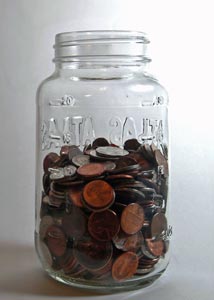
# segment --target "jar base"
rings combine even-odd
[[[62,283],[75,288],[87,290],[94,291],[101,294],[116,293],[125,292],[139,289],[148,287],[154,283],[164,272],[166,270],[166,266],[165,268],[157,273],[152,275],[145,278],[138,278],[140,279],[133,278],[133,280],[130,280],[122,283],[118,283],[114,285],[113,286],[112,282],[110,287],[109,282],[99,282],[99,286],[97,282],[93,284],[94,283],[90,281],[72,278],[68,276],[60,274],[59,273],[49,269],[48,271],[46,268],[46,271],[50,277]]]

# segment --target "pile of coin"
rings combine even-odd
[[[55,271],[60,272],[74,278],[97,280],[111,280],[119,282],[124,281],[134,276],[140,277],[153,271],[160,258],[163,258],[168,249],[168,237],[169,233],[166,216],[168,169],[167,157],[153,144],[141,144],[135,139],[127,140],[122,148],[108,142],[105,138],[97,138],[91,145],[87,145],[82,151],[75,145],[66,145],[62,146],[59,154],[51,152],[44,158],[43,165],[44,170],[42,199],[40,213],[41,219],[39,229],[41,255],[46,264]]]

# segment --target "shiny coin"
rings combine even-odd
[[[151,226],[151,236],[154,237],[158,237],[165,233],[167,230],[167,221],[166,217],[163,213],[159,212],[160,213],[155,214],[152,219]]]
[[[161,240],[154,241],[150,239],[146,239],[146,246],[149,252],[153,255],[157,257],[161,256],[162,254],[163,256],[164,248],[164,242]]]
[[[121,231],[113,238],[113,242],[116,248],[124,251],[128,251],[137,252],[137,251],[141,246],[144,241],[144,238],[142,232],[140,231],[135,234],[131,235],[128,235],[122,231]]]
[[[61,228],[55,225],[52,225],[47,229],[46,233],[46,237],[47,245],[51,253],[55,256],[61,256],[65,253],[66,247],[66,237],[64,233]]]
[[[123,211],[121,217],[121,227],[124,232],[128,234],[134,234],[138,232],[142,227],[144,222],[144,211],[142,207],[138,204],[137,203],[133,203],[128,205],[127,206]]]
[[[77,155],[73,157],[72,161],[75,166],[79,167],[84,165],[90,163],[90,157],[89,155],[85,155],[81,154],[83,155]]]
[[[160,151],[161,150],[157,150],[153,153],[155,154],[155,159],[158,166],[163,166],[164,170],[164,176],[166,176],[166,178],[169,174],[168,167],[168,163],[167,161]]]
[[[99,156],[97,155],[96,150],[92,149],[88,151],[89,157],[90,155],[91,160],[96,161],[103,161],[101,162],[108,160],[109,160],[109,157]],[[113,160],[114,160],[114,161],[118,159],[118,157],[115,158],[111,157],[110,159]]]
[[[52,152],[47,155],[46,156],[43,161],[43,168],[45,173],[48,173],[48,169],[57,165],[57,164],[60,159],[59,155],[56,153]]]
[[[88,206],[95,210],[98,209],[106,208],[112,204],[114,200],[115,196],[113,188],[106,182],[102,180],[94,180],[85,185],[85,186],[83,190],[83,196],[84,200]]]
[[[127,140],[124,144],[124,149],[128,151],[133,150],[131,151],[136,151],[139,147],[141,145],[138,141],[138,140],[134,138],[132,139]]]
[[[64,172],[63,168],[48,168],[48,170],[50,173],[50,179],[52,180],[56,180],[64,178]]]
[[[90,164],[86,164],[78,168],[77,171],[78,174],[84,177],[96,177],[101,175],[105,172],[105,168],[104,168],[103,164],[99,163],[88,163]]]
[[[77,238],[82,237],[86,230],[86,218],[84,214],[81,209],[75,206],[71,206],[70,209],[69,214],[65,214],[63,218],[62,219],[62,227],[67,236],[74,238]]]
[[[103,268],[108,264],[112,257],[113,250],[111,242],[100,242],[89,237],[86,236],[82,238],[74,241],[74,255],[77,259],[79,263],[87,269],[91,270],[95,270]]]
[[[115,169],[116,168],[116,164],[114,162],[110,161],[105,161],[107,162],[103,162],[103,164],[106,172],[107,171],[111,171]]]
[[[64,176],[67,177],[75,175],[76,171],[76,167],[75,167],[71,165],[68,165],[63,168]]]
[[[99,147],[96,149],[96,153],[101,156],[108,157],[117,157],[124,156],[128,154],[129,154],[129,152],[125,150],[118,147],[106,146],[104,147]]]
[[[95,139],[92,144],[92,148],[95,149],[98,147],[105,146],[109,146],[109,142],[104,138],[100,137],[100,138]]]
[[[112,276],[114,280],[118,281],[122,281],[132,277],[136,272],[138,265],[138,257],[135,253],[131,252],[127,252],[122,254],[114,261],[112,268]]]
[[[111,210],[108,209],[101,212],[95,212],[90,215],[88,223],[88,230],[92,237],[97,240],[102,241],[110,241],[118,232],[120,227],[120,223],[118,218],[115,212]]]

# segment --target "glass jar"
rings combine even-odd
[[[150,60],[146,54],[146,47],[149,42],[144,33],[128,31],[84,31],[57,34],[55,46],[55,72],[39,86],[37,94],[37,143],[36,202],[36,218],[35,241],[37,252],[44,269],[52,277],[59,281],[73,286],[104,291],[115,291],[130,290],[149,285],[163,273],[167,266],[169,259],[168,247],[171,230],[167,220],[168,194],[168,99],[166,91],[155,78],[146,72],[146,67]]]

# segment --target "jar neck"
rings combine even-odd
[[[149,42],[144,33],[140,32],[124,31],[81,31],[77,32],[72,32],[57,34],[55,40],[55,56],[54,60],[56,67],[56,72],[63,76],[63,75],[77,73],[83,74],[83,76],[92,76],[104,78],[110,78],[113,74],[117,77],[126,76],[131,73],[142,72],[150,61],[146,54],[147,45]]]

